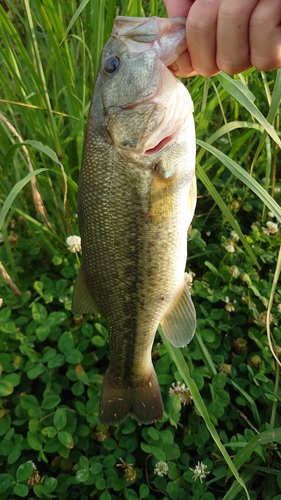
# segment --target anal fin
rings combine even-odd
[[[193,337],[196,329],[196,314],[189,289],[189,287],[185,281],[182,287],[176,296],[174,301],[160,323],[162,327],[164,335],[170,343],[176,347],[183,347],[189,343]]]
[[[91,294],[84,277],[83,269],[83,265],[82,265],[77,276],[74,288],[73,296],[72,301],[72,313],[76,314],[99,313],[98,308]]]

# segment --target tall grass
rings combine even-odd
[[[82,155],[84,128],[102,48],[110,34],[114,15],[144,16],[165,14],[163,4],[155,0],[145,2],[128,0],[90,0],[62,2],[58,0],[24,0],[24,3],[7,0],[0,5],[0,126],[1,134],[0,149],[1,165],[0,188],[0,203],[4,206],[0,215],[0,227],[9,260],[4,264],[13,280],[18,281],[17,269],[7,235],[8,227],[13,217],[20,216],[23,223],[20,230],[52,257],[64,246],[66,237],[77,232],[76,202],[78,178]],[[245,184],[264,204],[264,220],[268,209],[281,221],[281,209],[275,198],[278,181],[276,176],[280,144],[280,123],[279,110],[281,95],[281,70],[265,74],[250,70],[242,75],[231,77],[221,74],[211,79],[197,77],[186,82],[194,102],[198,144],[197,175],[205,189],[200,190],[199,210],[207,226],[210,213],[205,213],[205,206],[210,196],[220,208],[224,217],[238,234],[255,266],[259,266],[245,232],[247,226],[240,228],[234,213],[224,200],[224,193],[235,180]],[[235,499],[241,486],[246,487],[236,471],[249,457],[248,448],[231,462],[225,447],[219,444],[238,481],[224,499]],[[199,394],[195,387],[193,397],[211,433],[214,429]],[[169,349],[187,382],[192,383],[182,357]],[[275,272],[270,304],[280,275],[280,257]],[[202,359],[212,369],[212,361],[201,342]],[[269,443],[271,438],[267,434],[263,439]]]

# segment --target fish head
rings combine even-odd
[[[151,163],[151,155],[156,155],[173,142],[188,116],[192,114],[193,104],[190,96],[187,90],[168,68],[186,48],[185,19],[181,18],[160,19],[156,17],[148,18],[129,18],[120,16],[115,19],[112,34],[103,51],[101,59],[100,69],[96,84],[94,96],[95,100],[95,109],[100,109],[97,114],[100,119],[99,126],[103,128],[104,133],[114,146],[119,154],[142,166],[146,166]]]

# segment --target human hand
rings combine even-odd
[[[186,28],[187,49],[170,68],[178,76],[187,77],[199,74],[208,77],[216,74],[221,71],[233,74],[241,72],[252,67],[265,71],[281,67],[281,0],[163,0],[169,17],[178,16],[187,17]]]

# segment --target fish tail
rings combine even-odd
[[[119,377],[114,376],[109,368],[106,373],[103,384],[100,403],[99,419],[102,424],[109,425],[116,425],[122,422],[130,415],[136,419],[141,424],[148,424],[161,419],[163,414],[163,406],[162,399],[158,382],[153,366],[152,366],[149,375],[136,383],[131,383],[126,382]]]

